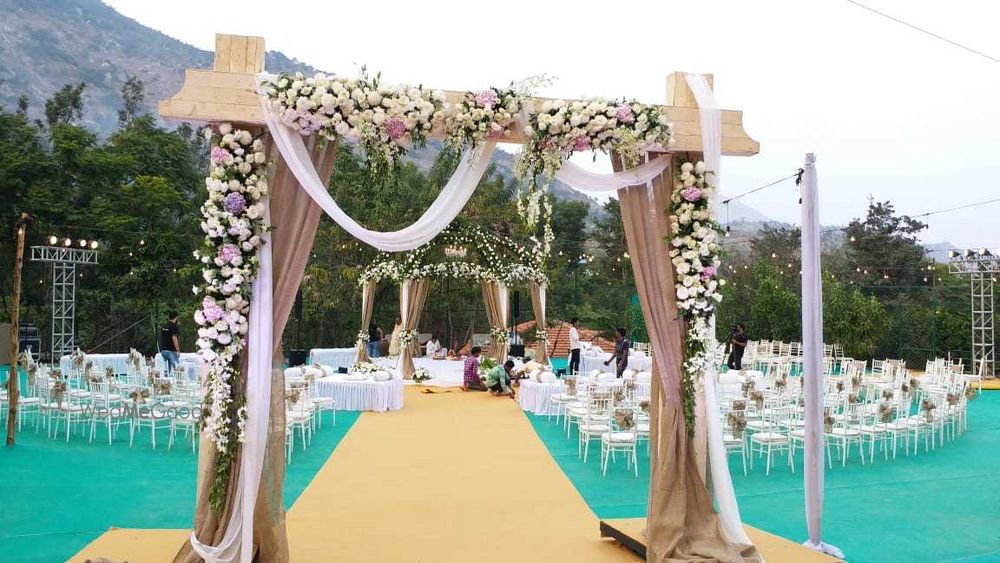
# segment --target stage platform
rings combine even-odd
[[[745,526],[746,531],[762,556],[769,563],[833,563],[840,560],[817,552],[786,539],[754,528],[749,526]],[[646,545],[643,533],[646,522],[645,518],[628,518],[624,519],[607,519],[600,522],[600,537],[612,538],[637,554],[640,558],[645,559],[646,555]]]

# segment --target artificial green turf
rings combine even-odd
[[[112,445],[107,445],[107,435],[100,426],[93,444],[84,436],[71,434],[70,441],[48,438],[43,428],[36,434],[32,427],[25,426],[15,447],[0,447],[0,563],[64,561],[112,526],[126,528],[187,528],[192,526],[196,479],[196,456],[180,434],[173,450],[167,451],[168,430],[157,430],[157,450],[151,449],[149,429],[141,429],[133,447],[129,449],[127,425],[120,428]],[[291,465],[287,467],[284,496],[285,506],[290,507],[309,483],[356,420],[359,412],[337,411],[336,426],[331,424],[331,412],[324,413],[323,429],[314,434],[310,448],[303,450],[298,436]]]
[[[1000,531],[995,524],[1000,508],[1000,392],[986,392],[969,406],[969,432],[933,451],[906,458],[900,448],[896,461],[878,457],[874,465],[861,465],[855,449],[845,469],[835,459],[833,468],[826,471],[823,540],[841,548],[851,562],[925,562],[952,561],[975,562],[1000,561]],[[598,518],[645,517],[648,492],[648,457],[640,450],[640,471],[638,479],[626,470],[622,459],[602,478],[599,465],[599,444],[595,441],[587,464],[578,459],[575,429],[570,440],[559,426],[542,416],[528,415],[540,438]],[[766,477],[761,463],[745,477],[738,456],[731,456],[730,466],[744,522],[800,543],[806,538],[801,451],[797,456],[795,474],[779,462]]]

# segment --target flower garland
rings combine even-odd
[[[535,225],[541,216],[551,215],[551,205],[542,199],[551,181],[559,171],[563,162],[575,152],[589,150],[618,153],[627,167],[637,166],[644,151],[665,150],[673,144],[672,125],[659,106],[642,104],[633,100],[614,101],[599,99],[568,102],[564,100],[545,101],[536,113],[531,115],[525,133],[529,138],[524,148],[515,160],[515,172],[520,179],[528,183],[528,192],[524,200],[518,193],[518,210],[529,226]],[[546,180],[541,184],[537,183],[540,176]]]
[[[671,249],[669,253],[676,273],[675,289],[679,313],[686,322],[686,332],[684,338],[684,357],[682,379],[684,417],[689,435],[694,433],[694,413],[696,388],[700,387],[710,355],[711,332],[710,323],[716,303],[721,302],[722,296],[719,290],[724,281],[717,278],[720,263],[718,237],[720,227],[712,215],[711,204],[714,188],[707,180],[708,172],[703,162],[687,163],[682,164],[672,195],[670,210],[672,238],[669,242]]]
[[[508,332],[504,327],[494,326],[490,330],[490,335],[492,340],[499,345],[502,345],[506,343],[509,337]]]
[[[364,374],[373,373],[382,369],[374,363],[370,362],[356,362],[350,367],[349,372],[352,373],[362,373]]]
[[[509,127],[513,124],[515,117],[522,109],[524,97],[512,87],[504,89],[493,87],[477,92],[468,92],[461,101],[450,108],[445,119],[445,127],[447,132],[446,145],[459,152],[465,149],[473,149],[479,146],[487,139],[495,139],[510,133]]]
[[[198,353],[208,367],[205,384],[207,415],[202,419],[203,432],[214,444],[218,452],[210,498],[213,508],[220,509],[225,496],[231,464],[235,457],[236,443],[243,441],[246,418],[245,405],[232,399],[232,384],[239,375],[239,356],[244,347],[247,332],[251,285],[259,270],[257,254],[265,228],[263,198],[267,195],[266,160],[263,143],[245,130],[234,130],[230,124],[221,124],[218,129],[220,137],[211,151],[210,173],[206,180],[208,196],[201,208],[203,219],[201,226],[205,239],[203,247],[193,253],[203,266],[203,285],[194,287],[194,293],[203,295],[202,306],[193,316],[198,326]]]
[[[370,173],[375,178],[384,178],[405,153],[407,144],[422,146],[435,123],[442,120],[445,97],[444,92],[426,90],[419,86],[398,86],[382,84],[379,75],[370,78],[363,67],[360,76],[355,79],[328,76],[322,73],[307,78],[301,73],[279,75],[273,80],[263,80],[262,86],[283,123],[306,135],[317,133],[330,140],[343,138],[350,142],[359,142],[366,151]]]

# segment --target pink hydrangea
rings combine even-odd
[[[495,91],[491,89],[478,92],[473,95],[474,102],[481,107],[490,109],[494,108],[499,101],[499,97]]]
[[[626,124],[634,122],[634,113],[630,105],[626,104],[621,104],[623,105],[619,106],[616,112],[616,117],[618,121]]]
[[[222,164],[228,160],[231,156],[229,152],[225,149],[221,147],[217,146],[212,149],[211,154],[211,159],[213,164],[217,165]]]
[[[712,278],[716,275],[717,271],[714,266],[709,266],[704,268],[701,272],[700,276],[702,280],[708,280]]]
[[[683,199],[689,202],[696,202],[700,200],[702,196],[702,192],[698,187],[690,186],[681,191],[681,195]]]
[[[206,297],[203,301],[203,316],[208,323],[214,323],[221,319],[225,316],[225,311],[211,297]]]
[[[407,132],[407,128],[405,122],[397,117],[391,117],[386,123],[386,130],[390,139],[394,141],[404,136]]]
[[[589,137],[585,136],[578,136],[574,141],[574,150],[582,151],[583,150],[587,150],[591,148],[590,141]]]
[[[218,257],[223,260],[223,262],[228,264],[233,262],[234,259],[240,256],[240,250],[236,245],[232,244],[226,244],[219,250]]]

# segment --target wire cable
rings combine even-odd
[[[922,28],[880,11],[855,0],[845,0],[846,2],[881,16],[895,22],[964,50],[982,57],[994,62],[1000,63],[1000,58],[995,57],[937,34],[926,29]]]
[[[801,172],[797,169],[796,172],[784,177],[759,187],[750,190],[732,197],[725,199],[721,203],[725,205],[735,200],[760,191],[767,188],[778,184],[782,182],[799,176]]]

